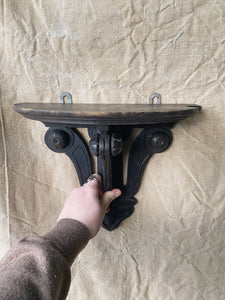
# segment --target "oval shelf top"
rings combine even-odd
[[[14,105],[14,110],[27,118],[40,121],[44,123],[72,124],[77,126],[82,125],[140,125],[167,123],[173,123],[185,119],[194,113],[201,110],[201,106],[192,104],[99,104],[81,103],[77,104],[59,103],[20,103]]]

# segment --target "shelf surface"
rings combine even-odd
[[[46,103],[22,103],[14,105],[14,110],[29,119],[38,120],[44,123],[75,124],[73,125],[127,125],[150,124],[169,123],[173,123],[185,119],[194,113],[201,110],[201,106],[190,104],[92,104],[87,103],[77,104]]]

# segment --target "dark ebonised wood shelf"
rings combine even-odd
[[[140,186],[142,176],[145,168],[150,158],[156,153],[160,153],[166,151],[172,143],[173,138],[171,130],[177,122],[184,119],[201,110],[201,106],[189,104],[92,104],[84,103],[80,104],[66,103],[21,103],[14,106],[15,111],[21,114],[26,118],[43,122],[49,128],[46,133],[45,138],[45,143],[52,151],[67,154],[73,163],[75,167],[81,186],[85,183],[90,175],[94,173],[92,159],[92,155],[97,156],[98,168],[97,172],[102,176],[104,190],[109,190],[116,187],[122,189],[122,195],[111,203],[110,212],[106,214],[103,224],[104,228],[111,231],[118,227],[123,220],[131,215],[134,210],[134,206],[137,202],[134,196],[137,192]],[[124,143],[129,137],[133,128],[144,128],[130,148],[127,172],[127,181],[125,186],[123,182],[123,151]],[[89,145],[85,141],[76,128],[87,127],[90,138]],[[67,96],[72,101],[71,95],[67,93],[63,93],[60,97]],[[160,94],[153,94],[152,99],[156,96],[160,102]]]
[[[197,105],[185,104],[109,104],[92,104],[84,103],[80,104],[56,103],[23,103],[19,104],[15,104],[14,107],[15,111],[30,119],[37,120],[44,122],[51,123],[66,124],[80,125],[122,125],[155,124],[176,122],[185,119],[195,112],[200,111],[201,107]]]

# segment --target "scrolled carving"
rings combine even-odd
[[[119,137],[119,135],[115,133],[112,133],[112,136],[108,135],[109,139],[106,140],[109,141],[110,145],[109,151],[111,152],[112,156],[116,156],[120,154],[123,148],[123,142],[121,137]],[[89,147],[92,154],[98,157],[100,153],[100,148],[104,150],[102,151],[106,151],[106,150],[101,144],[101,148],[100,145],[101,141],[100,140],[100,135],[97,134],[92,137],[89,142]],[[103,153],[103,157],[105,157],[106,153]],[[110,142],[111,140],[111,144]],[[104,143],[105,145],[105,142]]]
[[[65,152],[69,149],[73,142],[73,136],[68,128],[49,128],[46,133],[45,136],[45,142],[49,149],[50,149],[55,152]]]
[[[123,143],[122,138],[115,133],[113,133],[111,137],[111,152],[112,156],[116,156],[120,154],[123,149]]]
[[[93,155],[98,157],[99,155],[99,135],[95,135],[90,139],[89,144],[89,146],[90,150]]]
[[[173,139],[172,134],[169,127],[164,126],[149,126],[142,131],[136,139],[133,144],[130,151],[128,163],[127,182],[125,193],[126,197],[131,198],[136,194],[139,188],[141,180],[142,175],[147,164],[149,160],[155,153],[159,153],[163,152],[168,149],[171,144]]]
[[[149,134],[148,133],[146,138],[147,145],[152,152],[155,153],[159,153],[163,152],[171,145],[172,141],[172,135],[170,131],[163,128],[155,128],[155,131],[153,128]]]
[[[89,176],[93,173],[92,168],[92,163],[87,146],[84,139],[80,136],[79,132],[74,128],[62,127],[52,127],[47,130],[45,137],[45,142],[49,149],[55,152],[60,153],[65,153],[72,161],[75,168],[81,185],[83,185],[87,180]]]

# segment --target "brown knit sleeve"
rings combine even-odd
[[[69,219],[62,219],[46,234],[40,237],[30,237],[20,240],[16,246],[12,248],[0,262],[0,298],[5,300],[24,299],[32,300],[37,299],[50,300],[65,299],[69,289],[71,278],[70,267],[76,257],[85,246],[90,238],[90,234],[87,228],[81,223],[75,220]]]

